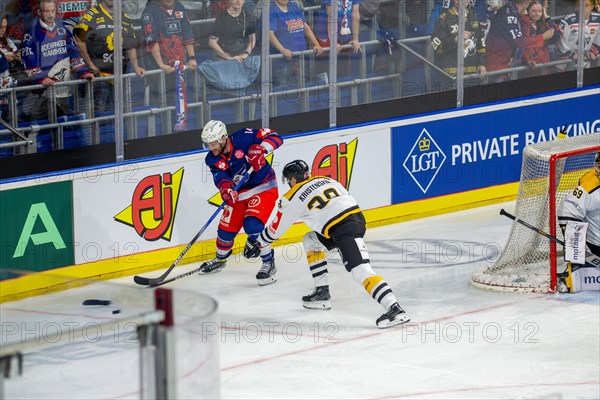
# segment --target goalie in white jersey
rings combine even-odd
[[[600,153],[596,153],[594,168],[579,178],[578,187],[568,194],[558,210],[558,220],[564,234],[568,221],[587,223],[587,233],[585,241],[590,253],[586,255],[585,264],[581,265],[568,263],[567,270],[563,274],[559,274],[559,280],[558,291],[576,292],[582,290],[600,290]]]
[[[289,184],[290,190],[279,199],[277,215],[269,226],[264,229],[259,238],[261,254],[271,253],[270,244],[283,235],[294,222],[301,220],[313,230],[305,235],[303,242],[309,265],[315,284],[315,290],[310,294],[302,298],[304,307],[311,309],[331,309],[326,253],[337,248],[341,254],[346,269],[357,283],[361,284],[374,300],[381,304],[387,311],[376,322],[378,327],[383,328],[408,322],[409,318],[399,304],[390,287],[383,278],[375,274],[371,267],[367,250],[363,239],[366,229],[365,219],[356,201],[340,183],[327,177],[310,177],[308,165],[303,160],[295,160],[285,166],[283,172],[283,180]]]

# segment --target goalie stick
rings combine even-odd
[[[201,229],[193,238],[171,265],[161,276],[154,278],[149,278],[136,275],[134,278],[134,282],[141,285],[152,287],[157,286],[163,282],[174,268],[175,268],[184,256],[189,250],[224,207],[226,203],[224,200]],[[252,168],[250,168],[242,177],[233,190],[237,191],[246,181],[252,172]],[[184,276],[178,276],[167,282],[170,282]],[[183,274],[183,275],[187,276],[191,273]]]
[[[554,242],[563,246],[565,245],[564,241],[557,238],[522,220],[509,213],[503,209],[501,209],[500,214],[507,217],[549,239]],[[600,258],[594,254],[586,250],[586,263],[590,263],[590,264],[595,266],[600,267]]]
[[[499,214],[509,218],[520,224],[525,226],[530,229],[558,244],[564,246],[564,242],[557,238],[524,221],[520,219],[509,213],[503,209],[501,209]]]

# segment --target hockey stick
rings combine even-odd
[[[545,232],[522,220],[505,211],[504,209],[500,209],[500,214],[506,216],[511,219],[520,224],[521,224],[554,242],[563,246],[566,244],[559,239]],[[585,262],[600,268],[600,257],[586,250],[586,257]]]
[[[201,270],[201,267],[195,269],[190,271],[173,277],[150,285],[147,287],[152,287],[150,288],[161,286],[167,284],[185,277],[193,275],[197,273]]]
[[[170,273],[178,264],[184,256],[198,239],[224,207],[226,203],[224,200],[221,204],[205,224],[184,249],[180,255],[175,260],[169,268],[160,276],[156,278],[149,278],[138,276],[134,276],[134,282],[140,285],[153,287],[163,282]],[[246,182],[253,170],[251,167],[242,177],[234,189],[236,191]]]
[[[499,214],[509,218],[520,224],[525,226],[530,229],[558,244],[564,246],[564,242],[532,225],[520,219],[509,213],[503,209],[501,209]]]

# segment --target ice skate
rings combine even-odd
[[[213,259],[205,262],[201,265],[200,270],[200,274],[207,274],[220,272],[226,265],[227,261],[227,259],[223,259],[215,258]]]
[[[275,265],[275,259],[273,258],[268,261],[263,261],[262,266],[256,276],[259,286],[263,286],[271,284],[277,281],[276,271],[277,272]]]
[[[303,307],[309,309],[318,309],[327,310],[331,309],[331,305],[330,300],[331,299],[328,286],[320,286],[315,288],[313,292],[307,295],[302,297]]]
[[[376,323],[378,327],[382,329],[392,326],[405,323],[411,320],[410,319],[403,309],[399,305],[398,303],[394,303],[390,307],[387,312],[377,319]]]
[[[569,268],[562,273],[558,273],[557,276],[557,283],[556,288],[557,292],[562,293],[570,293],[571,291],[570,287],[568,285],[567,280],[569,276]]]

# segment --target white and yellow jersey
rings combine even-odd
[[[566,225],[569,220],[588,222],[588,228],[586,241],[598,246],[600,246],[600,179],[595,170],[591,170],[580,178],[578,187],[568,194],[558,210],[558,221],[561,226]]]
[[[295,185],[278,200],[278,211],[274,219],[261,235],[260,240],[265,243],[271,243],[283,235],[295,221],[303,221],[311,229],[329,238],[331,228],[348,216],[360,212],[357,202],[339,182],[326,177],[312,177]]]

